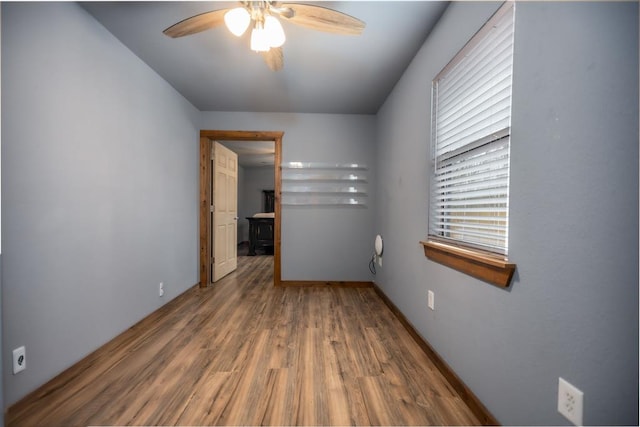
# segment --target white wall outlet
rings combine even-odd
[[[581,426],[583,423],[583,392],[578,389],[560,377],[558,385],[558,411],[575,425]]]
[[[163,282],[160,282],[159,285],[158,292],[158,294],[161,298],[164,294],[164,286]]]
[[[428,307],[432,310],[434,310],[434,292],[430,290],[428,292]]]
[[[13,350],[13,374],[16,374],[26,369],[26,351],[24,346],[19,347]]]

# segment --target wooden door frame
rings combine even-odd
[[[209,284],[210,258],[208,241],[210,234],[208,219],[210,215],[211,199],[207,190],[209,182],[211,145],[214,140],[255,141],[273,141],[275,149],[274,164],[274,181],[275,185],[274,192],[275,199],[274,210],[274,286],[280,286],[281,282],[281,174],[282,140],[284,132],[278,131],[250,131],[228,130],[200,130],[200,209],[199,223],[200,241],[200,280],[199,287],[204,288]]]

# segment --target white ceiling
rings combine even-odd
[[[251,168],[273,166],[275,158],[275,145],[274,141],[218,141],[223,145],[238,154],[238,163],[244,167]]]
[[[198,13],[237,6],[238,2],[127,2],[82,2],[83,7],[128,47],[201,111],[299,112],[304,113],[375,114],[426,38],[431,29],[449,2],[421,1],[372,1],[310,2],[341,11],[365,21],[367,26],[361,36],[346,36],[320,32],[283,22],[287,40],[284,46],[284,69],[277,72],[269,70],[261,56],[249,50],[247,37],[237,39],[223,26],[183,38],[171,39],[161,32],[173,24]]]

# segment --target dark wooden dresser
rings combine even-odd
[[[274,218],[268,217],[245,217],[249,222],[249,249],[248,256],[256,256],[256,249],[262,249],[269,254],[273,254],[274,240]]]
[[[245,217],[249,222],[249,251],[248,255],[252,256],[256,256],[256,249],[262,249],[267,254],[273,254],[274,242],[274,220],[273,215],[266,215],[269,213],[273,213],[275,201],[274,194],[274,190],[262,190],[262,205],[263,209],[262,213],[254,215],[253,217]]]

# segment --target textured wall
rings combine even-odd
[[[75,3],[2,3],[2,146],[3,332],[5,356],[20,345],[26,345],[28,369],[17,376],[11,375],[11,360],[4,359],[5,401],[8,406],[198,281],[198,111]],[[158,282],[165,282],[165,297],[158,298]]]
[[[430,81],[496,10],[500,4],[453,1],[378,114],[376,231],[385,236],[385,260],[375,280],[503,425],[569,424],[557,411],[557,378],[561,376],[585,392],[585,424],[638,424],[638,3],[607,3],[517,2],[516,19],[511,162],[510,259],[518,265],[512,289],[505,291],[425,259],[418,241],[426,236],[429,186]],[[427,309],[427,289],[435,291],[435,312]]]
[[[284,206],[282,212],[282,279],[287,280],[371,280],[367,266],[372,253],[373,205],[375,196],[369,195],[369,208],[291,207]],[[284,131],[282,156],[284,162],[297,161],[307,162],[362,163],[369,166],[370,190],[374,189],[375,171],[373,166],[375,143],[375,116],[363,115],[347,115],[271,113],[202,112],[201,128],[225,130],[231,129],[275,131]]]

